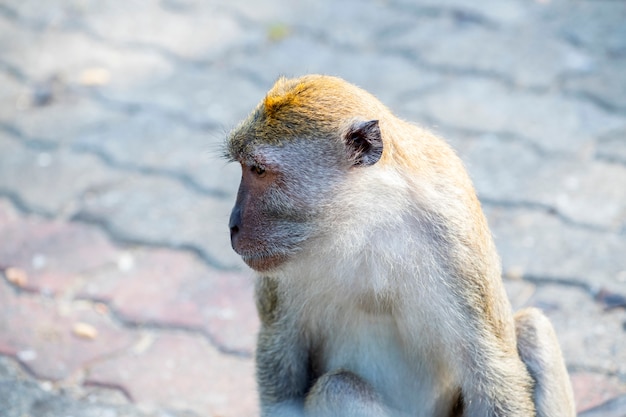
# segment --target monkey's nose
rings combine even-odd
[[[229,224],[231,239],[239,232],[241,224],[241,212],[239,208],[240,207],[234,207],[230,215]]]

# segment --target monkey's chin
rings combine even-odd
[[[278,267],[284,263],[288,260],[288,255],[282,254],[276,254],[278,255],[263,256],[246,256],[242,255],[243,261],[251,268],[256,271],[261,273],[270,271]]]

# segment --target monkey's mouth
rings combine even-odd
[[[259,253],[261,254],[240,254],[242,259],[248,266],[256,271],[261,272],[266,272],[275,268],[284,263],[288,259],[288,255],[283,253],[273,254]]]

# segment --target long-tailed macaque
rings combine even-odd
[[[242,179],[230,220],[232,247],[257,274],[257,305],[262,324],[256,354],[258,383],[262,416],[421,417],[557,417],[575,416],[571,385],[552,326],[538,310],[526,309],[514,316],[502,285],[500,262],[476,194],[459,158],[444,142],[427,131],[397,118],[372,95],[336,77],[312,75],[296,79],[280,79],[251,114],[228,136],[226,156],[242,165]]]

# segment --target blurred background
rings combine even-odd
[[[504,279],[514,307],[542,307],[556,327],[576,392],[577,408],[596,416],[626,416],[626,17],[626,2],[614,0],[383,0],[345,1],[159,0],[127,1],[77,0],[0,0],[0,417],[104,416],[249,417],[257,415],[253,352],[258,324],[252,298],[253,276],[230,249],[227,222],[239,179],[239,168],[220,159],[220,147],[228,131],[255,106],[279,75],[295,76],[310,73],[336,74],[374,93],[398,115],[438,132],[458,151],[473,178],[502,257]]]

